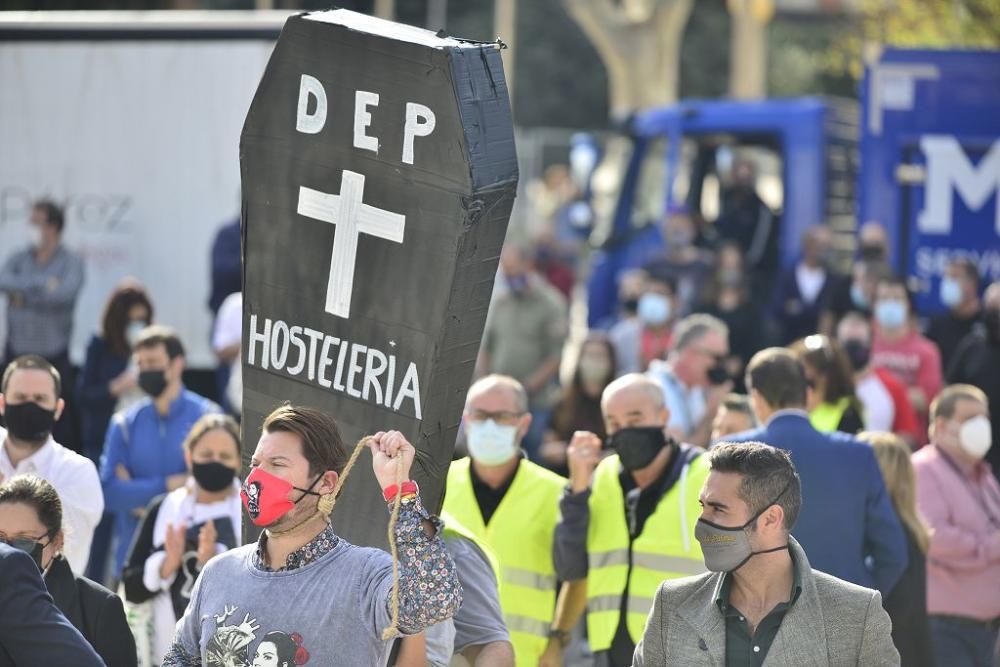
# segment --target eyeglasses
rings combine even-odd
[[[49,537],[48,533],[38,538],[24,537],[10,538],[0,533],[0,542],[6,543],[13,548],[31,555],[40,545],[44,549],[49,543],[43,544],[41,541]],[[52,542],[50,538],[48,543]]]
[[[518,420],[524,413],[509,411],[497,411],[493,412],[482,410],[473,410],[468,413],[469,419],[473,421],[483,421],[492,420],[498,423],[510,423]]]
[[[712,359],[717,363],[725,360],[729,356],[725,353],[721,353],[699,347],[695,347],[695,351],[708,357]]]

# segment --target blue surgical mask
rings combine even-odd
[[[500,425],[491,419],[481,421],[471,421],[467,423],[467,439],[468,449],[471,457],[481,464],[493,466],[503,464],[511,460],[517,453],[517,427],[512,425]]]
[[[945,277],[940,282],[939,296],[943,304],[950,308],[956,307],[962,301],[962,289],[960,284],[955,278]]]
[[[639,300],[638,307],[638,315],[642,322],[651,326],[659,326],[664,324],[669,320],[671,313],[671,305],[670,301],[667,297],[660,294],[648,292],[642,295]]]
[[[890,329],[900,328],[905,324],[907,315],[907,306],[903,301],[892,299],[879,301],[876,305],[875,310],[875,316],[880,326]]]
[[[850,288],[850,294],[851,300],[855,307],[863,309],[867,309],[868,305],[863,289],[859,286],[853,283]]]

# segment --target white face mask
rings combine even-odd
[[[134,347],[135,344],[141,334],[148,325],[142,321],[134,320],[129,322],[126,327],[125,334],[126,340],[130,348]]]
[[[992,446],[992,433],[990,420],[984,416],[976,416],[964,422],[959,429],[959,443],[963,451],[971,457],[982,460]]]
[[[467,425],[467,440],[469,452],[472,458],[485,465],[501,465],[511,460],[517,452],[517,427],[512,425],[501,425],[490,419],[483,421],[470,421]]]

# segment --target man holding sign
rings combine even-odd
[[[399,556],[398,590],[394,588],[392,558],[382,550],[353,546],[335,534],[328,520],[334,498],[349,470],[348,455],[336,423],[324,413],[308,408],[282,406],[267,416],[242,492],[244,506],[254,524],[265,529],[258,542],[234,549],[209,561],[195,585],[187,611],[178,623],[175,640],[162,663],[163,667],[218,666],[257,664],[305,664],[311,659],[315,665],[385,665],[391,646],[389,628],[411,635],[452,616],[461,604],[462,594],[455,567],[440,534],[441,523],[424,512],[415,484],[407,480],[416,450],[398,431],[378,432],[369,440],[374,472],[387,503],[401,496],[393,537]],[[271,655],[278,655],[277,663],[265,660]]]
[[[248,112],[241,139],[244,273],[243,434],[261,431],[242,490],[248,516],[265,531],[259,540],[211,560],[200,577],[163,666],[233,667],[251,664],[385,666],[394,633],[411,634],[451,617],[461,604],[461,586],[440,534],[440,523],[422,508],[438,506],[479,344],[517,180],[509,104],[498,47],[450,38],[343,10],[296,15],[287,21]],[[334,509],[334,500],[367,441],[380,499],[363,464]],[[361,441],[349,462],[343,441]],[[386,532],[394,555],[361,546],[386,546]],[[385,502],[394,502],[389,532]]]

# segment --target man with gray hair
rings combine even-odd
[[[556,606],[556,579],[552,555],[555,528],[558,520],[558,500],[566,484],[566,479],[533,463],[522,453],[522,442],[532,423],[527,393],[521,383],[509,376],[491,375],[476,381],[468,391],[463,421],[470,456],[453,462],[448,473],[444,511],[494,552],[498,566],[499,600],[509,635],[495,633],[472,643],[464,617],[456,617],[456,645],[468,659],[467,646],[475,645],[475,664],[503,665],[508,664],[562,664],[561,654],[574,623],[566,623]],[[563,577],[565,594],[578,597],[586,582],[573,582]]]
[[[618,667],[629,664],[642,632],[656,589],[662,580],[704,572],[701,550],[693,537],[694,520],[700,511],[697,494],[708,472],[707,457],[700,449],[679,443],[664,433],[670,416],[659,383],[641,374],[628,374],[609,384],[602,396],[602,412],[609,439],[604,443],[591,432],[576,432],[568,449],[570,480],[560,502],[561,519],[556,529],[554,561],[559,579],[569,582],[586,578],[586,598],[568,598],[569,622],[574,622],[587,607],[588,638],[598,667]]]
[[[720,319],[704,314],[694,314],[683,319],[675,327],[670,351],[665,361],[655,361],[649,365],[648,375],[661,385],[670,415],[668,431],[677,438],[700,447],[706,447],[709,443],[713,419],[720,403],[733,387],[724,363],[729,354],[728,327]]]
[[[703,550],[708,574],[664,581],[656,593],[654,605],[632,663],[633,667],[661,665],[699,665],[824,664],[871,666],[900,665],[900,658],[890,636],[891,624],[877,591],[851,584],[812,568],[803,548],[791,535],[802,504],[801,482],[788,452],[761,443],[749,442],[741,444],[722,444],[709,452],[710,471],[700,493],[701,512],[694,533]]]

